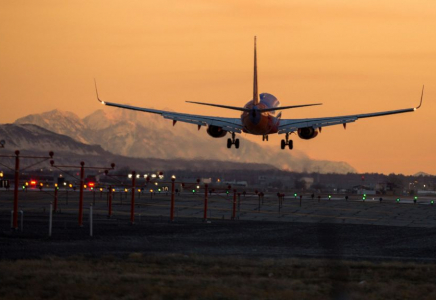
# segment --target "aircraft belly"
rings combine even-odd
[[[256,124],[253,123],[248,116],[243,116],[242,121],[244,125],[244,127],[243,131],[254,135],[264,135],[276,133],[278,132],[278,123],[276,118],[270,115],[262,115],[260,121]]]

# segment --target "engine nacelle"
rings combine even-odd
[[[298,129],[298,136],[302,139],[306,139],[306,140],[314,138],[318,135],[318,130],[313,128],[314,127],[304,127],[306,128],[302,128]]]
[[[219,138],[224,137],[227,133],[227,131],[222,129],[222,127],[217,126],[209,125],[207,129],[207,133],[211,136],[215,138]]]

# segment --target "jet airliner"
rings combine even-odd
[[[254,65],[253,88],[253,99],[248,102],[244,107],[237,107],[208,103],[187,101],[185,102],[241,111],[241,118],[231,118],[207,116],[173,112],[154,109],[137,107],[128,105],[104,101],[99,98],[96,82],[95,84],[97,99],[104,105],[150,113],[158,114],[173,121],[173,126],[179,121],[198,125],[199,131],[202,126],[207,126],[207,133],[214,138],[223,138],[228,133],[232,135],[227,141],[227,148],[231,148],[233,144],[237,150],[240,144],[239,139],[236,138],[236,133],[245,133],[262,136],[263,141],[268,141],[268,136],[272,134],[284,134],[285,138],[281,140],[281,149],[289,148],[293,150],[293,141],[288,137],[293,133],[297,133],[300,138],[308,140],[316,137],[321,131],[323,127],[342,124],[346,129],[346,124],[360,119],[401,113],[412,112],[421,107],[423,97],[424,87],[423,85],[420,103],[418,107],[379,112],[320,118],[292,119],[281,119],[281,110],[310,106],[321,105],[321,103],[286,106],[281,107],[280,103],[276,97],[268,93],[264,93],[258,94],[257,67],[256,36],[254,39]]]

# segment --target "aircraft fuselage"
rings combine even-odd
[[[277,98],[270,94],[264,93],[259,95],[260,100],[258,104],[254,106],[253,100],[249,101],[244,107],[250,109],[250,112],[243,112],[241,115],[241,120],[244,127],[242,131],[255,135],[266,135],[276,133],[278,132],[278,128],[280,121],[280,113],[277,117],[275,111],[265,112],[259,112],[259,109],[264,109],[271,108],[280,107],[280,103]]]

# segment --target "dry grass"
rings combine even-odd
[[[349,299],[436,299],[436,264],[393,263],[342,262],[302,259],[248,259],[233,257],[213,257],[177,255],[144,255],[140,253],[133,253],[124,259],[107,256],[100,259],[90,259],[82,257],[58,258],[53,257],[37,260],[0,261],[0,299],[195,299],[330,299],[335,293],[344,295]]]

